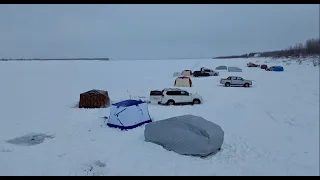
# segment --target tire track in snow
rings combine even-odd
[[[278,120],[270,113],[272,112],[266,111],[265,112],[268,116],[268,117],[274,121],[274,122],[278,122]]]
[[[283,119],[283,123],[290,126],[297,126],[296,119],[285,112],[283,112],[282,116],[284,117],[280,119]],[[271,114],[273,113],[269,111],[265,111],[265,114],[271,119],[275,122],[278,123],[281,121],[278,118],[280,117],[275,117],[275,116]]]
[[[246,139],[240,136],[234,135],[230,135],[226,134],[225,142],[223,144],[220,152],[213,156],[209,158],[209,160],[215,163],[220,163],[237,164],[248,161],[249,160],[258,160],[267,156],[270,156],[270,152],[264,151],[266,150],[258,149],[254,144],[250,142]]]

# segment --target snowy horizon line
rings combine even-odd
[[[13,61],[34,60],[44,61],[57,60],[103,60],[107,61],[112,60],[174,60],[191,59],[211,59],[215,57],[180,57],[182,58],[176,57],[169,58],[171,57],[168,58],[113,58],[115,59],[111,58],[1,58],[0,60],[5,61],[3,60]]]

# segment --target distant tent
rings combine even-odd
[[[264,64],[259,67],[262,69],[267,69],[268,67],[268,66]]]
[[[190,78],[191,77],[179,77],[177,78],[176,79],[174,85],[174,86],[181,87],[192,87],[192,82]]]
[[[113,104],[112,105],[110,109],[110,114],[107,125],[114,128],[119,128],[123,130],[136,128],[146,123],[148,123],[152,122],[152,121],[149,114],[148,107],[147,103],[143,102],[144,101],[130,100],[126,100]]]
[[[192,76],[192,71],[190,70],[185,70],[183,71],[182,71],[181,75],[184,76]]]
[[[102,108],[109,107],[110,105],[110,99],[107,91],[99,90],[91,90],[84,93],[80,94],[80,100],[78,106],[80,108]]]
[[[273,69],[273,71],[279,71],[277,72],[284,71],[284,68],[281,66],[274,66]]]
[[[228,69],[227,66],[219,66],[214,69],[216,70],[227,70]]]
[[[228,67],[228,72],[242,72],[242,69],[238,67]]]

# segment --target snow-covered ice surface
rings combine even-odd
[[[56,61],[0,62],[0,165],[0,175],[319,175],[319,68],[305,63],[299,65],[294,61],[289,65],[282,61],[258,59],[209,60],[117,61],[100,62],[96,61]],[[72,108],[79,99],[79,94],[91,89],[103,89],[108,91],[113,102],[126,99],[130,96],[135,97],[148,97],[150,90],[173,86],[174,81],[173,72],[189,69],[195,70],[203,66],[214,69],[218,65],[237,66],[243,68],[243,72],[236,73],[220,72],[220,77],[192,78],[194,87],[186,89],[192,92],[197,92],[204,97],[203,105],[168,107],[149,104],[150,114],[155,121],[184,114],[192,114],[201,116],[220,125],[225,132],[225,139],[221,151],[215,155],[205,158],[182,156],[173,152],[167,151],[160,146],[144,141],[144,126],[128,131],[109,128],[104,124],[103,116],[109,116],[109,108],[99,109],[84,109]],[[56,138],[47,140],[40,144],[32,146],[19,146],[7,143],[6,141],[29,133],[43,133],[52,135]],[[235,75],[254,80],[253,88],[223,87],[219,85],[220,78]],[[256,68],[245,68],[247,62],[256,60],[269,65],[284,65],[285,72],[269,72]]]

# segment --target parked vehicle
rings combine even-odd
[[[265,69],[267,71],[273,71],[274,66],[271,66]]]
[[[164,105],[168,105],[191,104],[201,104],[203,101],[202,97],[198,94],[193,94],[181,89],[177,88],[166,88],[162,90],[162,97],[158,104]]]
[[[251,67],[259,67],[260,65],[250,62],[246,64],[248,65],[246,66]]]
[[[242,77],[234,76],[229,76],[229,77],[225,79],[221,79],[220,82],[220,84],[222,84],[226,86],[226,87],[235,86],[242,86],[247,87],[252,86],[252,81],[250,80],[243,79]]]
[[[268,66],[264,64],[259,67],[262,69],[267,69],[268,67]]]
[[[201,68],[201,71],[194,71],[193,74],[194,77],[201,77],[214,76],[218,76],[219,74],[219,72],[211,70],[212,69],[205,69]]]

